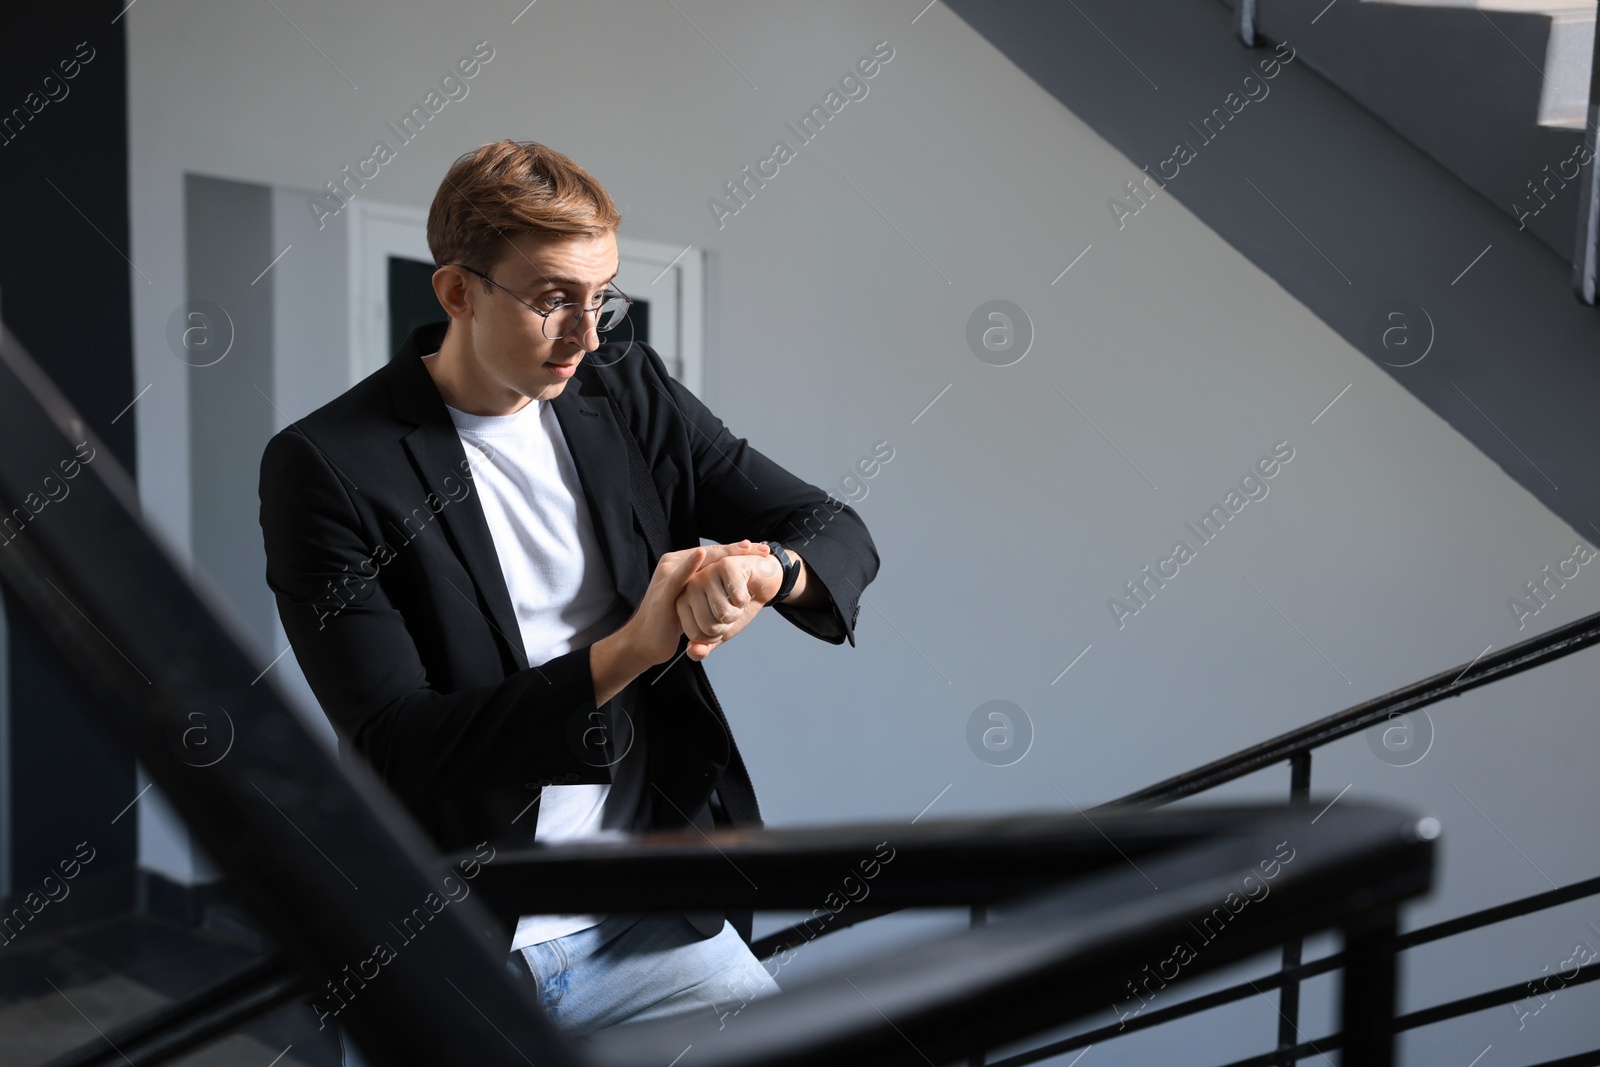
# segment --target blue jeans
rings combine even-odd
[[[703,939],[679,913],[610,916],[596,926],[510,953],[507,968],[536,983],[538,1003],[549,1019],[570,1037],[581,1039],[611,1026],[679,1015],[697,1015],[710,1033],[723,1028],[752,999],[780,991],[778,985],[726,920],[719,934]],[[368,1067],[340,1027],[343,1067]]]

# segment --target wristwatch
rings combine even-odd
[[[768,604],[773,605],[780,603],[789,595],[798,577],[800,568],[799,557],[789,552],[777,541],[766,541],[765,543],[781,564],[783,577],[779,589]]]

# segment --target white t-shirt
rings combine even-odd
[[[510,416],[479,416],[446,406],[463,444],[516,616],[528,662],[536,666],[615,631],[631,613],[610,578],[571,454],[550,401],[532,400]],[[639,828],[645,799],[644,730],[636,712],[635,685],[631,684],[600,709],[609,715],[612,749],[609,757],[597,751],[590,758],[597,766],[611,760],[612,783],[543,786],[535,833],[537,843],[627,836]],[[511,947],[512,951],[599,924],[604,914],[521,915]]]

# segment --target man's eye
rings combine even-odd
[[[539,297],[536,303],[546,310],[551,310],[563,303],[574,302],[576,298],[559,290]],[[590,306],[596,307],[611,299],[620,298],[621,294],[614,290],[607,289],[597,292],[592,299]]]

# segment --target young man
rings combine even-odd
[[[625,339],[627,300],[616,288],[618,210],[599,183],[567,157],[536,143],[498,141],[459,158],[441,183],[427,219],[434,289],[449,320],[416,329],[389,365],[273,437],[262,456],[260,492],[268,581],[299,662],[346,755],[359,752],[446,852],[490,840],[554,842],[671,828],[762,825],[753,787],[701,662],[769,606],[817,639],[853,645],[859,598],[880,565],[872,539],[855,511],[756,452],[669,375],[653,348]],[[749,951],[750,911],[644,915],[522,915],[515,929],[507,965],[533,979],[550,1018],[578,1036],[620,1023],[691,1011],[712,1019],[777,986]],[[666,550],[653,562],[645,530]]]

